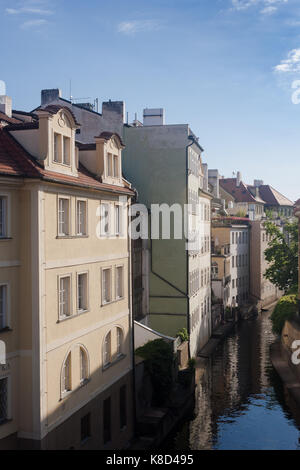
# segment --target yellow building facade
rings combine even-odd
[[[87,449],[116,449],[126,447],[133,433],[131,293],[130,272],[130,244],[128,236],[128,208],[134,192],[122,177],[122,141],[118,135],[106,132],[97,137],[92,145],[76,145],[75,138],[79,125],[70,110],[56,106],[50,106],[38,112],[29,122],[9,123],[0,129],[0,337],[6,347],[6,364],[0,366],[0,448]]]

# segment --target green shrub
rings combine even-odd
[[[171,344],[167,343],[162,339],[156,339],[158,340],[151,341],[136,350],[136,354],[143,358],[145,361],[145,368],[150,376],[153,389],[153,404],[157,406],[164,404],[170,392],[173,379],[173,373],[172,375],[174,359],[173,348]]]
[[[291,286],[287,293],[287,295],[298,294],[298,285],[295,285]]]
[[[182,342],[187,341],[189,340],[189,336],[186,328],[183,328],[177,332],[177,336],[179,336]]]
[[[277,304],[271,316],[273,332],[277,334],[281,334],[283,328],[286,320],[291,319],[297,312],[297,295],[293,294],[291,295],[286,295],[281,298]]]

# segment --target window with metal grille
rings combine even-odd
[[[8,326],[7,323],[7,286],[5,285],[0,285],[0,330],[3,329]]]
[[[81,200],[77,201],[77,235],[86,235],[87,231],[86,226],[86,201],[82,201]]]
[[[3,196],[0,196],[0,238],[5,238],[7,235],[7,198]]]
[[[125,427],[127,424],[127,408],[126,404],[127,400],[126,385],[123,385],[120,389],[120,427],[121,429]]]
[[[59,280],[59,316],[62,318],[66,317],[71,315],[70,302],[70,277],[68,276],[66,277],[61,277]]]
[[[7,378],[3,378],[1,379],[0,380],[0,424],[4,422],[8,419],[8,380]]]
[[[69,235],[69,201],[68,199],[60,198],[59,200],[58,221],[59,221],[58,226],[59,224],[58,230],[58,234],[61,236]]]
[[[81,443],[90,437],[91,437],[91,418],[90,413],[89,413],[82,418],[81,419]]]
[[[111,398],[109,397],[103,401],[103,440],[104,444],[108,443],[111,439]]]

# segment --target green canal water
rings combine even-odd
[[[269,348],[274,339],[269,318],[270,312],[265,312],[255,319],[244,321],[237,325],[235,331],[220,344],[213,355],[207,362],[207,366],[201,381],[197,384],[194,414],[180,424],[163,445],[165,450],[199,450],[203,449],[222,450],[285,450],[300,449],[300,411],[291,400],[270,362]]]

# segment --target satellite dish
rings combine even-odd
[[[0,95],[6,95],[6,85],[4,81],[2,80],[0,80]]]

